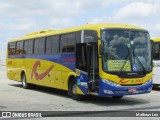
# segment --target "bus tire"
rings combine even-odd
[[[84,97],[85,96],[81,95],[76,94],[76,83],[75,79],[73,79],[69,82],[69,86],[68,93],[69,95],[72,99],[80,101],[81,99],[82,101]]]
[[[113,99],[122,99],[124,97],[122,96],[112,96]]]
[[[28,84],[26,80],[26,76],[25,73],[22,73],[21,82],[22,80],[22,86],[25,90],[26,89],[30,88],[30,84]]]

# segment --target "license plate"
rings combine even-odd
[[[128,92],[134,92],[138,91],[134,88],[130,88],[129,90],[128,88]]]

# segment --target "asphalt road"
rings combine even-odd
[[[148,94],[139,95],[127,96],[119,100],[115,100],[109,97],[104,98],[100,97],[89,96],[86,100],[82,101],[77,101],[73,100],[67,96],[67,92],[50,88],[42,87],[38,86],[32,89],[23,89],[21,83],[7,79],[6,74],[5,66],[0,66],[0,111],[71,111],[71,113],[66,113],[66,115],[81,116],[102,116],[106,115],[113,114],[113,117],[116,114],[121,114],[123,115],[128,114],[127,112],[123,113],[119,113],[115,111],[160,111],[160,89],[152,90],[152,92]],[[89,111],[86,115],[84,111]],[[73,111],[78,111],[78,112],[74,114]],[[56,112],[60,114],[65,112]]]

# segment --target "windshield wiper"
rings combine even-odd
[[[134,51],[134,47],[133,50],[133,57],[136,58],[143,70],[143,73],[146,74],[146,70],[139,58],[135,53]],[[128,52],[128,54],[125,59],[125,61],[117,75],[120,75],[124,68],[127,62],[127,60],[130,54],[129,55],[130,52]],[[129,51],[129,48],[127,46],[128,50]]]
[[[120,69],[117,75],[119,76],[124,68],[127,62],[127,60],[129,56],[129,54],[128,54],[125,59],[125,61],[121,68]]]
[[[124,64],[122,66],[119,71],[117,75],[119,76],[123,70],[127,62],[127,60],[130,54],[129,48],[126,46],[128,51],[128,54],[124,60],[125,60]]]
[[[146,70],[139,58],[135,53],[134,50],[134,46],[133,49],[133,53],[134,59],[135,57],[141,66],[143,70],[143,73],[146,74]]]

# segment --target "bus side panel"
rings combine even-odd
[[[53,70],[54,63],[53,62],[37,59],[27,59],[29,58],[25,59],[24,65],[26,69],[27,73],[26,71],[27,78],[27,82],[30,83],[38,85],[46,86],[50,87],[54,87],[55,75],[55,70]]]
[[[19,81],[21,81],[21,74],[23,66],[24,59],[16,59],[15,62],[16,60],[15,65],[15,69],[16,67],[15,72],[15,78]]]
[[[45,86],[50,87],[61,89],[63,89],[67,90],[66,85],[63,85],[67,83],[68,82],[66,82],[69,75],[69,73],[73,72],[73,71],[66,67],[60,64],[50,61],[46,60],[34,59],[25,59],[24,65],[26,69],[27,81],[29,83]]]
[[[62,54],[60,55],[37,55],[15,56],[15,58],[11,59],[10,58],[6,61],[8,61],[7,68],[8,78],[14,80],[21,81],[21,75],[22,71],[24,71],[26,75],[27,81],[29,83],[45,86],[50,87],[61,89],[68,90],[68,80],[71,75],[74,76],[76,76],[75,71],[75,55],[73,54]]]
[[[159,84],[160,86],[160,73],[159,75],[160,69],[160,61],[158,59],[157,61],[153,61],[154,65],[153,70],[153,84]]]
[[[8,58],[7,63],[7,77],[12,80],[21,81],[21,73],[23,64],[23,60],[19,59],[12,58]]]

